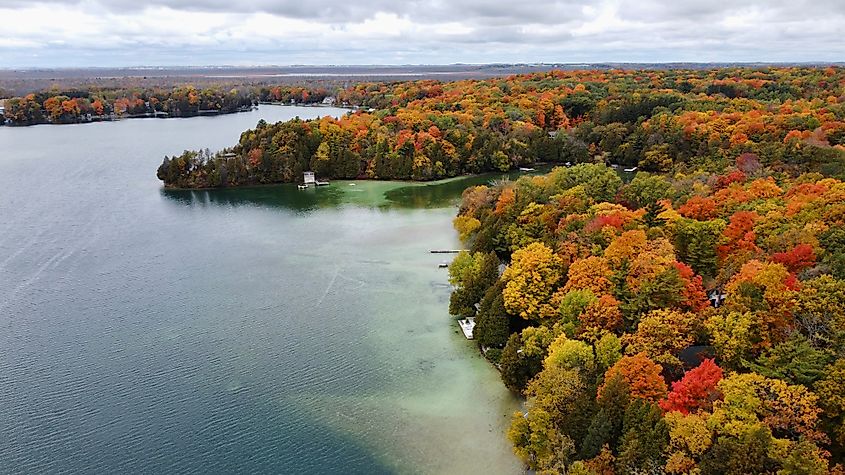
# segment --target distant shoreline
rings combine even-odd
[[[136,114],[116,116],[92,116],[89,120],[88,118],[69,122],[60,122],[42,121],[31,123],[13,123],[0,121],[0,126],[4,126],[12,128],[21,128],[39,125],[50,125],[55,126],[85,124],[108,122],[116,122],[124,120],[139,119],[185,119],[233,114],[245,112],[249,112],[258,108],[258,105],[251,108],[242,108],[237,110],[227,111],[204,111],[195,115],[179,116],[172,116],[166,113],[146,114]]]

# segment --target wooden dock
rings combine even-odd
[[[435,254],[445,254],[458,253],[465,250],[430,250],[430,253]]]
[[[469,317],[465,319],[458,320],[458,323],[466,339],[471,340],[473,339],[473,335],[475,324],[475,317]]]

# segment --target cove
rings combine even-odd
[[[163,190],[153,174],[162,157],[197,148],[218,149],[235,143],[239,134],[259,121],[344,113],[342,109],[263,106],[256,112],[186,119],[145,119],[93,124],[0,129],[0,473],[521,473],[503,434],[518,403],[499,382],[497,374],[459,333],[447,312],[449,292],[446,271],[436,267],[442,258],[427,250],[460,246],[450,223],[462,189],[491,177],[452,180],[426,185],[385,182],[333,182],[329,187],[300,191],[293,185],[202,191]]]

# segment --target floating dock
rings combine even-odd
[[[316,187],[321,186],[326,186],[331,183],[328,181],[321,181],[316,179],[314,172],[308,171],[303,173],[303,183],[297,186],[300,189],[306,189],[312,185]]]
[[[458,323],[466,339],[471,340],[473,339],[473,335],[475,324],[475,317],[469,317],[465,319],[458,320]]]

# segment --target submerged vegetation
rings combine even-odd
[[[778,171],[818,171],[833,176],[842,176],[845,141],[845,68],[727,68],[710,70],[600,71],[554,71],[496,79],[441,82],[428,80],[391,83],[363,83],[335,92],[337,102],[363,108],[343,117],[260,125],[245,132],[234,147],[211,156],[190,151],[165,159],[157,175],[170,187],[211,187],[298,181],[305,169],[327,178],[352,178],[428,180],[470,173],[510,169],[539,162],[562,163],[602,162],[654,172],[695,169],[722,170],[743,153],[756,154],[764,165]]]
[[[744,154],[722,173],[695,172],[664,175],[641,173],[625,185],[613,169],[595,163],[555,169],[547,175],[466,189],[455,225],[471,249],[458,256],[450,271],[455,290],[449,307],[455,315],[476,316],[476,340],[499,368],[505,385],[528,398],[525,413],[515,413],[509,435],[519,457],[540,473],[703,473],[842,473],[845,435],[845,182],[813,173],[794,176],[764,168],[758,155]],[[508,266],[499,274],[500,261]]]

